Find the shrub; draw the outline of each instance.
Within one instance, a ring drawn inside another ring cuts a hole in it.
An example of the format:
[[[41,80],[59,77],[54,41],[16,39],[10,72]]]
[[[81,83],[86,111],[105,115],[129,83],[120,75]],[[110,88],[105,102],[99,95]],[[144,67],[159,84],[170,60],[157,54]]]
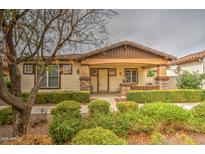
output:
[[[163,138],[163,135],[158,131],[154,131],[151,136],[150,143],[150,144],[157,145],[162,144],[164,136]]]
[[[110,105],[107,101],[103,100],[95,100],[91,101],[88,105],[89,111],[91,114],[91,115],[96,114],[108,114],[110,111]]]
[[[128,129],[129,129],[131,124],[131,120],[123,114],[117,113],[109,113],[111,114],[103,115],[98,115],[100,114],[91,117],[85,121],[84,126],[84,128],[90,128],[101,127],[105,129],[111,130],[112,131],[116,134],[122,136],[126,136],[128,133]],[[132,118],[131,116],[130,118]]]
[[[71,140],[74,136],[81,128],[81,120],[79,119],[73,119],[65,120],[61,118],[55,118],[53,122],[50,124],[49,129],[49,133],[52,139],[53,143],[58,144],[62,144]]]
[[[119,112],[126,112],[130,110],[133,110],[134,111],[138,109],[138,104],[136,102],[132,102],[131,101],[127,102],[118,102],[116,105]]]
[[[205,103],[201,104],[200,104],[192,108],[193,115],[198,118],[205,119]]]
[[[135,113],[136,117],[130,129],[128,130],[131,132],[150,132],[154,130],[155,129],[157,125],[156,121],[152,118],[142,114],[138,114],[136,115]]]
[[[13,119],[12,108],[10,107],[7,107],[0,109],[0,124],[4,125],[5,124],[12,124],[13,123]]]
[[[104,127],[102,128],[110,130],[112,131],[116,134],[120,136],[127,136],[129,132],[152,131],[150,130],[153,130],[155,126],[156,125],[154,120],[153,119],[143,115],[138,112],[130,111],[128,112],[122,113],[120,112],[116,113],[112,113],[105,115],[97,115],[88,119],[84,124],[84,127],[87,128]]]
[[[75,91],[71,92],[67,91],[62,91],[64,92],[42,92],[38,93],[35,101],[35,104],[45,104],[49,103],[56,104],[61,102],[65,100],[73,100],[80,103],[88,103],[90,99],[90,93],[87,91]],[[26,101],[29,95],[28,93],[24,93],[23,95],[22,93],[22,98],[25,102]]]
[[[194,117],[193,115],[188,119],[187,124],[187,126],[186,126],[188,130],[195,131],[193,132],[205,133],[205,120],[200,118]]]
[[[184,90],[180,89],[182,90],[130,90],[126,93],[126,97],[128,101],[132,101],[140,103],[144,103],[159,102],[172,102],[170,103],[179,102],[196,102],[203,101],[205,98],[205,91],[203,90]]]
[[[153,118],[154,119],[159,122],[166,123],[180,123],[185,122],[189,119],[190,115],[190,113],[186,110],[181,107],[172,104],[166,103],[159,103],[161,102],[157,103],[145,104],[141,109],[141,111],[143,114]]]
[[[55,116],[61,116],[66,119],[66,118],[70,119],[71,118],[79,118],[81,117],[80,110],[80,104],[77,102],[70,100],[66,100],[56,105],[56,107],[52,109],[51,113]]]
[[[192,116],[188,119],[188,128],[192,130],[193,131],[199,132],[201,133],[205,133],[205,104],[200,104],[192,108],[191,112],[190,110]]]
[[[71,144],[84,145],[119,145],[126,144],[126,141],[123,140],[118,138],[112,131],[108,130],[98,127],[97,128],[89,129],[85,129],[79,132],[72,140]]]
[[[201,89],[203,84],[203,80],[205,79],[205,74],[200,74],[197,72],[193,72],[191,73],[187,71],[183,71],[182,74],[180,74],[177,78],[177,87],[183,89]]]

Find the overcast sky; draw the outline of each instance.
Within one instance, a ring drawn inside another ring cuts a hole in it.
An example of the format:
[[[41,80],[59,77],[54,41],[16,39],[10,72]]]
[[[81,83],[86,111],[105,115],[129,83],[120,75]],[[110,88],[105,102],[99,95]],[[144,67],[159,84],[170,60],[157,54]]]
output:
[[[119,13],[119,15],[113,18],[107,26],[111,39],[108,43],[112,43],[127,39],[143,45],[163,51],[174,55],[179,57],[191,53],[202,50],[205,50],[205,10],[117,10]]]

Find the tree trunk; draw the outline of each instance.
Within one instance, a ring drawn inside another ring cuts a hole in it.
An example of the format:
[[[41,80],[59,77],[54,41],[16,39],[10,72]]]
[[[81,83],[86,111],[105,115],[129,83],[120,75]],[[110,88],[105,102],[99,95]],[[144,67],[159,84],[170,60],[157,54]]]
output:
[[[22,111],[18,109],[13,106],[12,105],[13,121],[14,119],[13,127],[13,131],[12,135],[15,136],[21,136],[26,133],[27,121],[28,121],[30,116],[27,112],[28,111]],[[14,96],[19,97],[21,96],[21,75],[19,69],[16,64],[12,63],[14,64],[8,64],[10,80],[12,81],[10,91]]]
[[[11,84],[11,93],[17,97],[20,97],[21,95],[21,76],[20,71],[16,63],[15,65],[14,63],[12,64],[8,64],[9,72],[10,80],[12,81]]]
[[[31,111],[28,107],[27,109],[20,111],[18,109],[14,109],[13,112],[15,112],[14,115],[15,115],[14,120],[15,118],[13,126],[13,131],[12,135],[15,136],[21,136],[25,134],[27,130],[27,128],[29,121],[31,113]]]

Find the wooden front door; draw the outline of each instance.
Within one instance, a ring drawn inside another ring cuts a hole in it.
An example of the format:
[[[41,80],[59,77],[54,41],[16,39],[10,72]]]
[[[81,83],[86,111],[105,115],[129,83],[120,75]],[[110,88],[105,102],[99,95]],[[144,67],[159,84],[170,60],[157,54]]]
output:
[[[108,92],[109,91],[108,84],[109,86],[108,75],[108,69],[98,69],[98,92]]]

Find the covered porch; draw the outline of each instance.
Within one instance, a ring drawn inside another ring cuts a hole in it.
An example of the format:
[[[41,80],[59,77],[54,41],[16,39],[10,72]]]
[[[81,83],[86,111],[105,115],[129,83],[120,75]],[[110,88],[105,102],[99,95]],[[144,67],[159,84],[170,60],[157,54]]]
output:
[[[117,92],[121,94],[119,95],[125,95],[126,91],[129,90],[148,90],[163,89],[167,89],[166,82],[168,81],[168,77],[166,77],[166,65],[147,64],[131,63],[105,63],[103,64],[96,64],[82,65],[81,68],[81,90],[90,90],[92,94],[93,93],[115,93]],[[151,77],[147,77],[147,72],[148,70],[152,70],[155,72],[155,76]]]
[[[120,92],[121,95],[124,95],[127,90],[132,89],[140,90],[163,89],[167,89],[167,82],[169,78],[166,76],[166,72],[167,66],[169,61],[176,58],[163,52],[159,51],[128,41],[123,41],[94,51],[87,54],[81,59],[80,84],[81,90],[89,90],[93,93],[110,92]],[[154,69],[156,73],[153,78],[147,77],[147,70]]]

